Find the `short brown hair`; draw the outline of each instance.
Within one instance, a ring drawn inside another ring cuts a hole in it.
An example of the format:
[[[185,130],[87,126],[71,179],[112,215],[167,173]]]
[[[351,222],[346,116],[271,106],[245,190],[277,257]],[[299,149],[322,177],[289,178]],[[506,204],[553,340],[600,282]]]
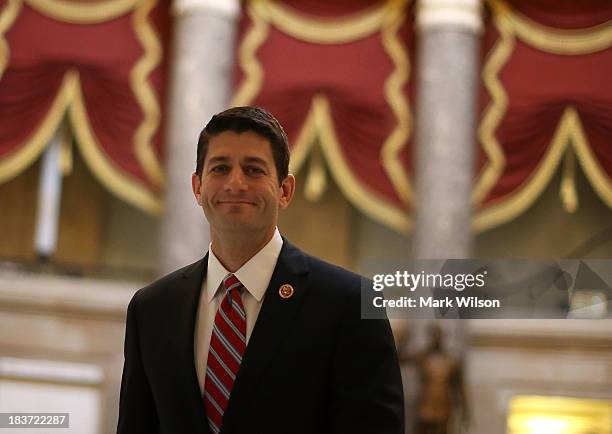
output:
[[[232,131],[238,133],[243,133],[247,131],[251,131],[269,140],[278,178],[279,184],[288,176],[289,166],[289,149],[287,136],[277,119],[270,112],[258,107],[242,106],[228,109],[213,116],[202,131],[199,137],[197,148],[196,174],[201,177],[209,142],[211,138],[225,131]]]

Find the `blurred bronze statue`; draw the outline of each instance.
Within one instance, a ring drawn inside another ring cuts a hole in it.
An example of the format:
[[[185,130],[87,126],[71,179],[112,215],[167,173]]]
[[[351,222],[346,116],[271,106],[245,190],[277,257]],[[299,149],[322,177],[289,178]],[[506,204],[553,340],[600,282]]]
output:
[[[466,430],[469,420],[468,404],[463,379],[463,370],[461,362],[458,358],[445,351],[443,344],[443,332],[440,326],[434,323],[429,328],[430,335],[428,345],[424,351],[415,355],[400,354],[401,361],[414,363],[417,369],[421,380],[416,411],[416,434],[459,434],[461,425]],[[407,334],[401,337],[407,340]]]

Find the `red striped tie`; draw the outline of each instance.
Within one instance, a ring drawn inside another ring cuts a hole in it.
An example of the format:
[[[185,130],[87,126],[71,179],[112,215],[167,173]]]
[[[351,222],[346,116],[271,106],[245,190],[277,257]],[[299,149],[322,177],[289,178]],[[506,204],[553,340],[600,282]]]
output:
[[[226,410],[232,388],[237,375],[246,346],[246,316],[240,293],[243,286],[239,280],[232,274],[228,274],[222,282],[227,292],[222,301],[215,317],[208,356],[204,388],[204,400],[207,418],[213,434],[219,433],[222,425],[223,415]]]

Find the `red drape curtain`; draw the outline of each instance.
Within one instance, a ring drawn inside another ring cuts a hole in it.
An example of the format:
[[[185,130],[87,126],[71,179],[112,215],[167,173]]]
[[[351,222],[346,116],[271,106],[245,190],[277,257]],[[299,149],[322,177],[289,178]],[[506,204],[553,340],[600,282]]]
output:
[[[407,216],[414,201],[410,180],[411,159],[414,41],[412,2],[284,0],[272,7],[246,1],[240,32],[236,78],[236,103],[260,104],[274,112],[285,125],[292,143],[296,170],[314,149],[307,145],[317,139],[331,172],[348,199],[366,214],[398,230],[407,230],[411,224]],[[561,199],[569,211],[578,206],[573,183],[574,166],[580,165],[602,199],[612,208],[612,116],[612,87],[606,84],[612,73],[612,2],[599,0],[581,2],[548,0],[524,1],[487,0],[482,50],[481,115],[478,130],[478,160],[474,191],[475,212],[474,225],[480,231],[507,222],[527,209],[544,189],[560,164],[565,168]],[[377,12],[392,4],[385,16],[367,31],[357,32],[365,16],[375,20]]]
[[[487,1],[486,29],[483,44],[483,86],[481,92],[482,117],[479,134],[481,148],[475,192],[479,211],[476,217],[476,227],[485,229],[507,221],[524,211],[537,197],[548,183],[559,164],[574,165],[574,159],[566,159],[568,153],[574,154],[600,197],[612,208],[612,89],[609,85],[612,68],[612,3],[600,0],[589,0],[582,2],[544,0],[528,1]],[[570,192],[563,191],[561,196],[569,211],[577,205],[570,179]],[[566,167],[564,173],[573,173],[573,167]]]
[[[6,24],[0,31],[0,92],[0,182],[12,178],[29,166],[45,148],[61,121],[67,118],[85,160],[99,180],[116,195],[149,212],[157,212],[160,207],[160,190],[163,182],[161,137],[162,131],[161,116],[166,65],[165,61],[169,31],[168,4],[161,0],[133,2],[126,0],[124,10],[114,14],[107,12],[105,2],[73,2],[76,12],[64,14],[61,8],[54,9],[54,1],[38,2],[0,0],[0,20]]]
[[[389,0],[287,0],[272,2],[245,1],[236,56],[234,104],[257,104],[272,110],[286,128],[292,144],[293,171],[308,162],[313,153],[322,155],[345,196],[364,213],[401,232],[410,229],[409,213],[414,202],[410,178],[414,55],[413,2]],[[115,194],[149,212],[159,211],[162,183],[161,119],[169,22],[166,0],[134,1],[112,16],[105,12],[104,2],[75,2],[85,12],[64,17],[62,8],[48,8],[55,0],[0,0],[0,182],[12,178],[33,162],[44,149],[62,118],[68,118],[82,154],[96,176]],[[607,83],[612,71],[612,2],[601,0],[570,1],[544,0],[486,0],[485,32],[483,36],[481,106],[478,140],[479,156],[474,188],[475,228],[483,230],[508,221],[527,209],[539,196],[560,164],[563,168],[562,200],[569,211],[579,203],[572,182],[576,166],[582,169],[600,197],[612,208],[612,89]],[[312,191],[322,191],[321,177],[312,176]],[[92,18],[90,11],[99,6],[102,18]]]
[[[316,135],[331,172],[348,198],[365,213],[399,230],[407,230],[410,193],[408,169],[410,163],[407,151],[410,138],[411,118],[409,76],[410,72],[412,23],[406,4],[383,1],[341,1],[335,2],[295,0],[264,5],[247,2],[241,23],[236,71],[236,97],[233,103],[260,105],[270,110],[286,128],[292,146],[293,170],[297,170],[304,162]]]

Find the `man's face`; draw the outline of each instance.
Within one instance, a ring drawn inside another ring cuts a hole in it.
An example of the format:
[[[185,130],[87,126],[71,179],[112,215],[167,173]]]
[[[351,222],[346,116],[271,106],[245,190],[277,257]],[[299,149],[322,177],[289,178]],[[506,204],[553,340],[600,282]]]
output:
[[[203,209],[213,232],[258,232],[272,230],[277,224],[278,210],[286,208],[292,198],[295,186],[295,179],[291,174],[279,185],[276,169],[269,140],[251,131],[240,133],[227,131],[210,138],[201,176],[192,175],[192,185],[195,197]]]

